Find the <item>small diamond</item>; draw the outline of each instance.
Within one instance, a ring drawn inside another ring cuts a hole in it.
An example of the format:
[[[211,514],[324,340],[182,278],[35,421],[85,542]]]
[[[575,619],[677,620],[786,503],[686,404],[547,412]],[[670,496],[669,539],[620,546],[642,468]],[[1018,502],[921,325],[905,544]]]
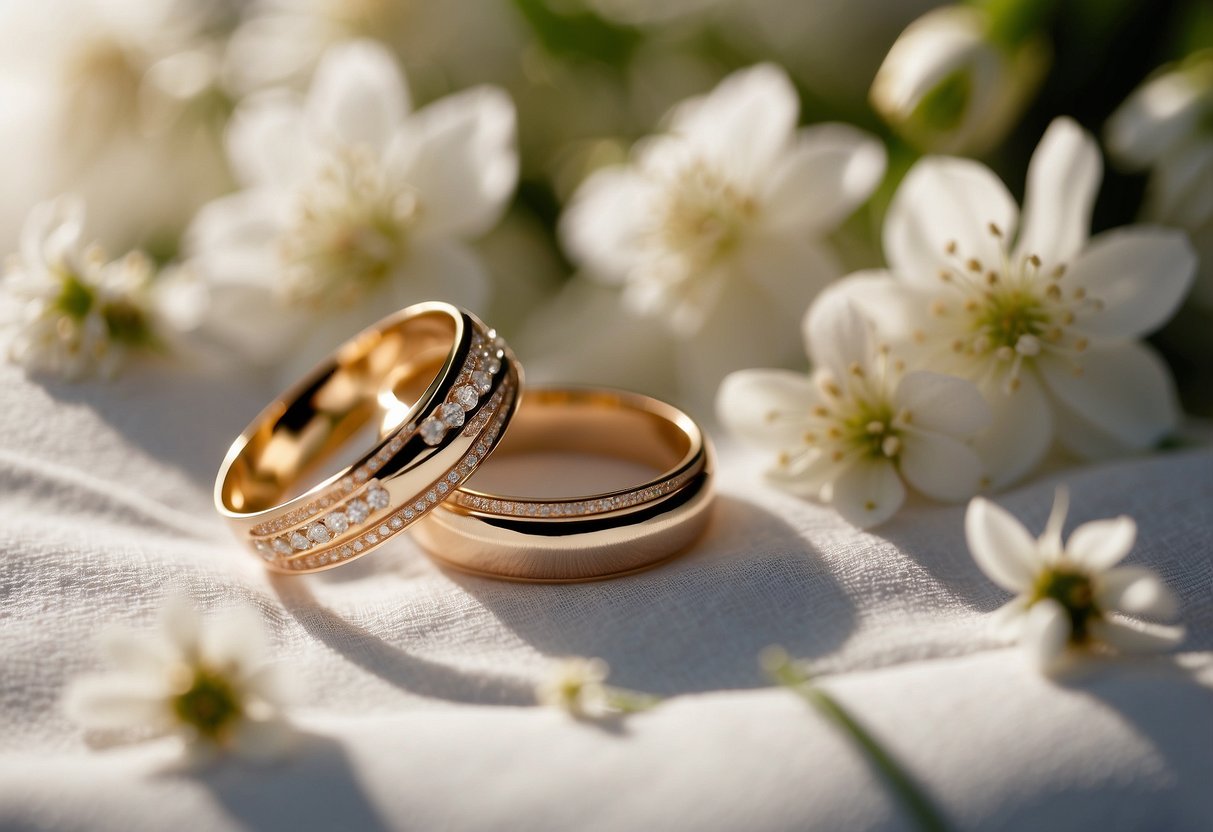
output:
[[[374,544],[378,542],[378,536],[374,533],[370,533],[365,536],[366,543],[370,544]]]
[[[471,374],[471,382],[480,394],[485,394],[491,389],[492,385],[491,377],[488,373],[481,371],[476,371]]]
[[[445,435],[446,431],[446,425],[438,419],[431,417],[422,422],[420,429],[420,434],[424,442],[428,445],[433,446],[439,444]]]
[[[475,466],[479,461],[479,456],[475,453],[469,453],[465,460],[465,463],[470,466]]]
[[[425,497],[428,502],[432,503],[436,503],[438,500],[437,496],[434,490],[431,490],[426,493]]]
[[[290,544],[292,548],[299,551],[303,551],[307,549],[312,545],[309,539],[299,532],[294,532],[290,538]]]
[[[374,509],[382,509],[387,508],[390,503],[390,497],[388,493],[384,488],[376,487],[368,491],[366,498],[366,502]]]
[[[394,529],[399,529],[403,527],[404,522],[400,516],[393,516],[390,521],[390,526]],[[406,516],[408,513],[406,511]]]
[[[449,492],[449,487],[446,482],[440,482],[436,488],[439,494],[445,494]]]
[[[446,478],[448,482],[453,483],[451,484],[457,483],[459,478],[457,472],[452,470],[452,471],[448,473]]]
[[[349,525],[349,519],[344,512],[337,511],[330,514],[325,518],[324,522],[328,529],[335,534],[340,534],[346,531]]]
[[[457,403],[453,402],[449,402],[442,405],[439,409],[439,417],[448,427],[458,427],[463,426],[465,419],[464,409]]]
[[[415,509],[409,508],[404,511],[404,518],[411,521],[416,515]]]
[[[501,363],[499,359],[495,357],[489,357],[484,360],[482,364],[482,369],[490,374],[495,374],[501,370]]]
[[[361,540],[357,540],[353,543],[352,547],[355,552],[361,552],[365,547]]]
[[[340,554],[340,557],[345,558],[349,557],[352,553],[352,549],[349,545],[345,545],[341,547],[339,554]]]
[[[386,525],[381,525],[378,530],[379,537],[385,537],[389,536],[391,532],[390,528]]]
[[[350,522],[355,524],[363,522],[369,516],[370,510],[366,502],[360,499],[355,499],[347,504],[345,512]]]
[[[355,481],[359,483],[365,482],[368,478],[369,474],[367,470],[362,467],[355,472],[354,477]]]
[[[276,537],[271,542],[271,546],[274,551],[281,555],[288,555],[292,553],[292,548],[289,542],[284,537]]]
[[[476,444],[475,451],[482,456],[487,453],[488,449],[484,443]]]
[[[326,542],[331,539],[332,535],[330,531],[324,524],[318,522],[310,525],[307,530],[307,535],[310,540],[318,544]]]
[[[454,401],[460,405],[466,412],[474,408],[478,402],[479,396],[477,389],[470,385],[465,385],[455,389],[453,396]]]
[[[398,451],[402,448],[404,443],[403,439],[397,436],[390,443],[388,447],[389,452],[394,453]]]
[[[427,505],[423,501],[419,501],[414,504],[414,509],[419,513],[424,511]]]

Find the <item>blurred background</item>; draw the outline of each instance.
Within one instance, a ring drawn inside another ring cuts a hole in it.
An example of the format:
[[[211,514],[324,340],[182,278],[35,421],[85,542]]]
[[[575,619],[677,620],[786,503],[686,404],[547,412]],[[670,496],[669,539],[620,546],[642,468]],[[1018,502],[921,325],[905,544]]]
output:
[[[1093,222],[1095,232],[1142,218],[1185,226],[1202,251],[1213,254],[1213,208],[1201,194],[1213,194],[1213,161],[1194,162],[1181,179],[1190,189],[1184,211],[1167,210],[1176,200],[1150,198],[1168,157],[1184,148],[1158,139],[1154,156],[1108,147],[1108,122],[1148,80],[1182,71],[1193,87],[1180,125],[1148,104],[1137,117],[1169,140],[1213,148],[1213,4],[1199,0],[993,0],[969,4],[985,21],[956,57],[926,46],[919,62],[951,61],[910,103],[881,102],[872,81],[902,32],[939,4],[921,0],[473,0],[253,0],[7,0],[0,5],[0,182],[0,239],[6,252],[17,252],[23,224],[33,205],[63,192],[78,193],[89,206],[89,235],[113,254],[139,248],[165,271],[183,263],[183,235],[201,206],[236,187],[222,143],[227,120],[243,98],[273,87],[304,90],[324,51],[354,37],[380,40],[400,59],[415,107],[479,83],[506,89],[518,112],[519,184],[502,221],[474,244],[492,278],[492,296],[482,314],[514,341],[535,378],[551,375],[615,383],[686,398],[678,366],[664,362],[659,323],[600,313],[618,293],[586,279],[561,245],[557,223],[575,191],[593,170],[626,160],[634,141],[660,131],[664,114],[678,101],[707,92],[731,71],[765,61],[782,65],[797,86],[802,124],[843,121],[876,134],[889,150],[889,172],[874,196],[832,236],[846,269],[879,265],[882,212],[904,171],[923,153],[943,152],[980,157],[1022,198],[1027,160],[1054,116],[1071,115],[1100,139],[1108,163]],[[1182,313],[1153,340],[1172,364],[1188,411],[1213,416],[1213,265],[1206,256],[1199,289]],[[571,322],[584,337],[576,347],[554,340]],[[975,112],[993,100],[999,112]]]

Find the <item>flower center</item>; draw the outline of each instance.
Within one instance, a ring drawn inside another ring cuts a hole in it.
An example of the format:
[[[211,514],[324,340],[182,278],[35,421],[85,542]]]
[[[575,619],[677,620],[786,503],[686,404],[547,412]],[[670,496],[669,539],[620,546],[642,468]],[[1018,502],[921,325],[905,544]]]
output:
[[[95,300],[95,292],[88,286],[75,274],[71,272],[60,272],[60,278],[62,282],[59,296],[54,300],[54,309],[74,320],[83,320],[93,307]]]
[[[1068,285],[1064,263],[1046,272],[1038,255],[1030,254],[1014,258],[1008,252],[1002,231],[991,222],[988,232],[998,240],[1001,255],[998,262],[986,263],[961,251],[954,241],[945,246],[945,266],[938,275],[948,291],[934,298],[929,311],[948,335],[948,345],[955,358],[973,360],[1002,374],[1008,393],[1020,387],[1020,375],[1042,352],[1064,357],[1077,375],[1083,371],[1077,357],[1088,347],[1088,339],[1072,327],[1081,316],[1102,310],[1102,301],[1088,297],[1083,286]],[[921,330],[915,337],[921,342],[928,338]]]
[[[1089,636],[1089,624],[1100,617],[1101,613],[1095,601],[1094,589],[1090,578],[1086,574],[1064,567],[1044,571],[1037,580],[1029,603],[1030,605],[1045,599],[1052,599],[1061,604],[1069,616],[1071,625],[1071,641],[1077,644],[1086,641]]]
[[[192,726],[201,736],[213,741],[223,741],[243,715],[244,711],[240,695],[230,681],[221,673],[202,666],[192,668],[192,678],[185,690],[171,699],[172,711],[182,723]]]
[[[741,240],[745,229],[757,215],[758,207],[754,199],[741,191],[721,175],[702,162],[695,162],[684,167],[667,187],[667,199],[660,212],[657,236],[663,249],[679,255],[689,268],[698,268],[711,264],[733,251]]]
[[[338,155],[320,170],[319,176],[299,193],[294,221],[280,240],[280,252],[284,265],[284,294],[288,301],[308,307],[347,306],[392,275],[406,253],[409,232],[421,210],[414,191],[389,186],[379,165],[366,151],[355,149]]]

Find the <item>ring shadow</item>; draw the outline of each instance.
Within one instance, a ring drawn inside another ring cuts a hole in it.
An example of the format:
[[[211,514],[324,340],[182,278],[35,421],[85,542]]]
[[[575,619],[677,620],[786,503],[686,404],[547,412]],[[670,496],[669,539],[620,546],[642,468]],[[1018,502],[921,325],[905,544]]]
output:
[[[213,765],[197,771],[167,772],[161,776],[189,777],[207,789],[233,820],[242,828],[254,830],[309,829],[353,829],[384,832],[394,827],[380,813],[361,785],[343,746],[333,739],[315,734],[300,734],[294,755],[271,767],[242,764]]]
[[[391,685],[415,695],[469,704],[528,705],[534,702],[533,687],[522,682],[503,677],[487,678],[481,673],[466,673],[448,665],[412,655],[336,614],[317,601],[305,582],[294,576],[273,575],[270,584],[284,608],[310,636],[347,660]]]
[[[617,579],[575,584],[524,584],[497,581],[444,569],[450,577],[515,633],[544,654],[602,657],[611,666],[611,684],[664,696],[707,691],[768,686],[758,667],[758,653],[772,644],[780,644],[796,657],[813,658],[830,653],[848,637],[855,625],[854,607],[813,547],[798,532],[767,510],[736,498],[720,496],[706,534],[691,551],[652,570]]]

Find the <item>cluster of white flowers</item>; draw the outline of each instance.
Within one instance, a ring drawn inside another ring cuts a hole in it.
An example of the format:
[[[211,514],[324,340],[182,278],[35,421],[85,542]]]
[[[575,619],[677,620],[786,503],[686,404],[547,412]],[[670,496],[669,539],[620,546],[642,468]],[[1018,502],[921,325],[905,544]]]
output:
[[[1089,238],[1090,216],[1101,173],[1099,152],[1088,134],[1064,117],[1052,123],[1031,160],[1024,218],[1002,182],[982,164],[960,158],[926,157],[907,173],[888,208],[883,237],[889,268],[853,274],[832,287],[807,316],[811,359],[838,374],[838,360],[827,359],[825,350],[838,350],[838,336],[823,336],[833,344],[816,346],[813,330],[834,331],[857,326],[832,320],[839,314],[867,319],[887,348],[911,369],[930,368],[966,381],[983,396],[993,416],[987,427],[965,417],[954,389],[929,390],[921,397],[956,415],[981,460],[981,473],[974,477],[939,446],[931,456],[969,490],[924,487],[915,481],[922,471],[900,459],[901,473],[928,495],[959,499],[971,496],[979,485],[1005,486],[1035,469],[1056,439],[1075,455],[1097,458],[1151,447],[1176,427],[1179,410],[1168,368],[1140,339],[1170,319],[1191,285],[1197,260],[1182,231],[1137,225]],[[792,434],[784,425],[807,426],[808,413],[802,401],[800,422],[779,414],[791,407],[786,382],[745,375],[722,384],[719,400],[721,420],[748,435],[781,451],[773,478],[786,482],[788,470],[801,473],[792,479],[837,492],[845,468],[828,466],[815,429]],[[894,474],[866,478],[857,504],[874,508],[858,515],[851,499],[842,513],[865,527],[886,519],[902,500]],[[869,419],[876,440],[886,436],[885,419]],[[853,352],[845,358],[866,373],[861,356]],[[854,434],[844,422],[834,428],[842,438]],[[842,492],[850,494],[854,473]],[[831,453],[846,460],[843,448]]]

